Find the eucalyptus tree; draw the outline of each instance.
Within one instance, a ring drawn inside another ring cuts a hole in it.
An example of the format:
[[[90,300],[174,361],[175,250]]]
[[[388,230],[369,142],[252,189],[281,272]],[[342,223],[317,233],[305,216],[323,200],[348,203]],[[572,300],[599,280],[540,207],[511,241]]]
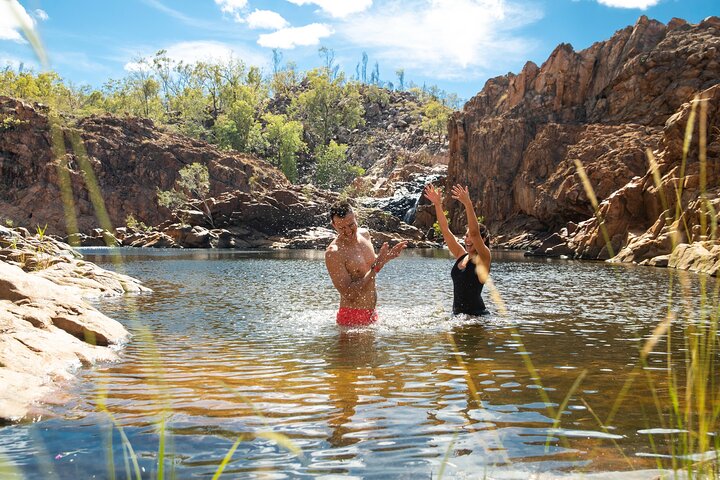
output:
[[[194,72],[203,90],[208,96],[210,104],[210,111],[213,121],[218,117],[220,110],[220,99],[224,81],[221,72],[221,68],[219,64],[212,62],[202,62],[196,62]]]
[[[285,115],[279,114],[266,113],[262,118],[266,124],[263,137],[266,143],[267,149],[267,156],[272,163],[280,168],[288,179],[295,184],[298,178],[298,170],[297,166],[298,154],[305,150],[306,146],[302,139],[303,135],[303,127],[301,123],[297,121],[289,120]]]
[[[435,141],[442,142],[443,139],[447,132],[447,123],[452,110],[437,100],[430,100],[423,108],[422,113],[421,128],[433,137]]]
[[[221,110],[225,109],[237,99],[237,91],[245,82],[247,71],[245,63],[241,60],[233,56],[226,61],[218,64],[219,68],[219,73],[221,80],[220,105]]]
[[[170,113],[170,98],[178,94],[178,90],[174,78],[175,63],[167,54],[166,49],[160,49],[154,56],[151,63],[148,62],[159,82],[159,89],[162,93],[163,99],[163,104],[167,113]]]
[[[273,74],[270,83],[270,89],[275,99],[288,98],[294,94],[300,84],[300,78],[295,62],[287,62],[284,67]]]
[[[335,79],[339,73],[339,65],[335,63],[335,54],[334,50],[324,46],[323,46],[318,49],[318,52],[324,63],[323,67],[328,76],[331,80]]]
[[[273,74],[273,75],[277,75],[280,69],[280,65],[282,61],[283,55],[283,54],[279,49],[275,48],[272,51]]]
[[[361,61],[362,65],[361,72],[362,70],[362,75],[361,79],[363,83],[367,83],[367,66],[369,58],[368,57],[367,53],[363,51],[362,53],[362,57]]]
[[[380,77],[379,67],[379,63],[376,61],[371,75],[371,79],[370,83],[377,85],[380,85],[381,82]]]
[[[365,173],[361,167],[350,164],[347,160],[346,153],[348,146],[345,144],[339,144],[332,140],[326,145],[319,145],[314,151],[317,162],[314,179],[315,184],[323,188],[334,190],[339,190],[347,186],[357,177]]]
[[[157,190],[158,204],[176,212],[181,209],[189,206],[198,207],[201,209],[210,226],[214,227],[214,220],[209,206],[210,194],[210,183],[209,172],[207,166],[196,162],[186,166],[179,170],[179,178],[177,179],[173,188],[167,191]]]
[[[344,74],[340,74],[332,80],[324,69],[315,69],[308,72],[304,82],[307,86],[306,90],[293,98],[291,105],[291,112],[302,122],[311,145],[326,145],[337,136],[341,129],[352,129],[364,122],[363,117],[364,111],[361,98],[356,85],[345,82]]]

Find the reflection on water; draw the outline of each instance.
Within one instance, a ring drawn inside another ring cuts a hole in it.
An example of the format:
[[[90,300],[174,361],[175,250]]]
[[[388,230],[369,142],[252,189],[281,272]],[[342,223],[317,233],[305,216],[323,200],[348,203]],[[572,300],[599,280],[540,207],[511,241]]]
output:
[[[449,273],[452,263],[446,251],[408,252],[384,269],[378,280],[381,321],[374,328],[340,331],[333,322],[338,298],[326,274],[321,251],[252,252],[123,250],[122,263],[113,263],[106,249],[85,251],[88,259],[140,278],[156,292],[151,295],[99,301],[98,307],[136,333],[119,361],[82,372],[70,404],[56,410],[57,418],[0,430],[0,452],[14,459],[29,476],[107,477],[110,452],[118,474],[124,475],[124,447],[116,428],[111,439],[109,418],[97,410],[104,401],[128,437],[146,477],[157,468],[159,422],[166,411],[166,475],[211,477],[238,435],[246,435],[224,473],[229,477],[276,478],[334,475],[389,478],[434,478],[442,469],[446,477],[500,473],[506,478],[526,478],[529,472],[629,470],[656,466],[647,432],[664,425],[644,380],[635,382],[613,423],[601,429],[597,419],[606,419],[623,383],[638,365],[640,347],[666,313],[668,291],[676,296],[679,311],[685,302],[675,286],[679,275],[689,277],[689,308],[696,308],[697,277],[675,271],[581,262],[526,259],[516,253],[496,253],[492,276],[509,313],[473,318],[450,316],[452,298]],[[667,346],[661,341],[643,372],[653,376],[659,394],[666,392]],[[266,438],[252,436],[261,431],[287,435],[303,452],[301,459]],[[559,415],[557,410],[581,373],[586,375]],[[666,436],[652,434],[660,452]]]

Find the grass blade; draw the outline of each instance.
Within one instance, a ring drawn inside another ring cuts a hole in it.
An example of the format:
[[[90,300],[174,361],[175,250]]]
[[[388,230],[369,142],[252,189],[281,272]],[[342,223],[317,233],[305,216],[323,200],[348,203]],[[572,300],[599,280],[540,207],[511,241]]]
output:
[[[211,480],[216,480],[220,478],[224,470],[232,458],[232,457],[242,441],[245,439],[244,435],[240,435],[229,450],[221,462]]]

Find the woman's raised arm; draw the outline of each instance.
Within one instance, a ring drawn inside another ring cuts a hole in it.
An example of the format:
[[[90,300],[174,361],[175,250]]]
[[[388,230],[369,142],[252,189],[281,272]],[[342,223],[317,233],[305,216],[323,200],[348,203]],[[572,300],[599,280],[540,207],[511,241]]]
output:
[[[480,268],[479,272],[481,277],[485,277],[489,274],[491,259],[491,254],[489,249],[485,243],[480,231],[479,224],[467,186],[455,185],[452,189],[453,198],[459,201],[464,205],[466,212],[468,227],[468,234],[474,245],[480,259],[480,263],[475,262]],[[484,278],[480,280],[484,282]]]
[[[441,230],[445,242],[448,246],[448,248],[455,258],[459,258],[467,252],[460,244],[450,230],[442,206],[442,200],[440,190],[435,188],[433,185],[427,185],[424,190],[424,196],[431,201],[434,206],[438,224]]]

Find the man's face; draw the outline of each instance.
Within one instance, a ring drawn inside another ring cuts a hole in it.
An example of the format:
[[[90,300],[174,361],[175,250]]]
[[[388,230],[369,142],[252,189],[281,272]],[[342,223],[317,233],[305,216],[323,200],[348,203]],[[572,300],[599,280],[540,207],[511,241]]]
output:
[[[354,213],[350,213],[342,218],[335,216],[332,219],[332,224],[337,233],[340,238],[346,238],[344,239],[354,238],[357,232],[358,225],[357,224]]]

